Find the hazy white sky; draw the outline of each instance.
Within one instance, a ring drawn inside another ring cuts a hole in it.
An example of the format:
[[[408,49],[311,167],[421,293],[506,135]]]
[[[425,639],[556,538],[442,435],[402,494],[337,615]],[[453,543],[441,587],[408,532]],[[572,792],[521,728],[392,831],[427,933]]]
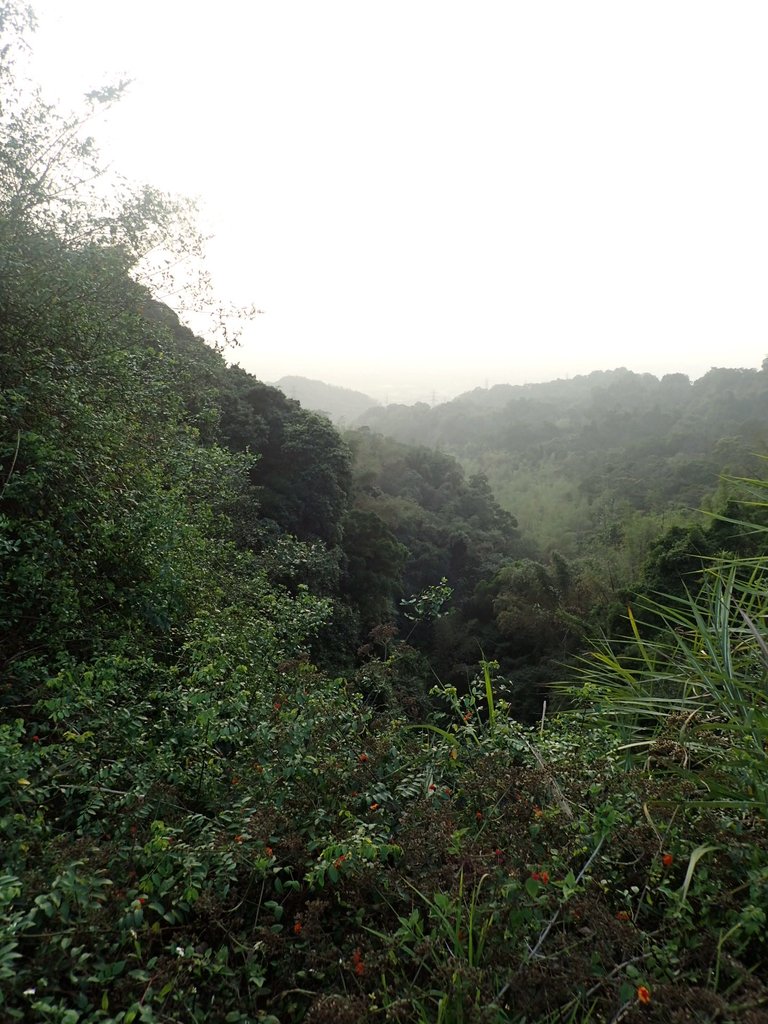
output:
[[[221,296],[263,308],[233,358],[267,381],[292,372],[395,397],[453,393],[489,383],[544,380],[623,365],[638,371],[703,373],[711,366],[758,366],[768,353],[768,3],[756,0],[369,0],[32,0],[40,20],[35,45],[37,76],[65,100],[126,73],[136,81],[102,133],[103,147],[127,176],[198,197],[216,237],[208,259]]]

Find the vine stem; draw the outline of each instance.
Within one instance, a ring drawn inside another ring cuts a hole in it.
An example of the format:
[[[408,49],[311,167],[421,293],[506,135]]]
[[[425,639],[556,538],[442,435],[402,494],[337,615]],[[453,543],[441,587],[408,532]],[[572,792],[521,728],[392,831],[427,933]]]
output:
[[[529,950],[526,960],[530,960],[537,956],[539,951],[557,920],[560,914],[562,907],[562,903],[556,911],[540,935],[538,940],[534,948]],[[598,855],[605,841],[606,836],[602,835],[597,845],[577,876],[575,884],[578,885]],[[498,993],[497,1000],[502,999],[511,986],[512,981],[508,981]]]
[[[17,430],[16,446],[13,457],[6,479],[0,492],[0,497],[1,499],[13,475],[19,453],[20,447],[21,429]]]

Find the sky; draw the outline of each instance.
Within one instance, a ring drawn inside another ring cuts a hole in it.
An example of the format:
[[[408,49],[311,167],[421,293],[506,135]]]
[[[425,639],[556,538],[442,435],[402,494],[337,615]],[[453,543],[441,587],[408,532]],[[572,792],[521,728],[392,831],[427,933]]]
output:
[[[207,263],[222,299],[262,309],[229,357],[268,382],[292,373],[364,390],[383,401],[439,400],[478,386],[542,381],[621,366],[640,372],[704,374],[711,366],[759,367],[768,352],[768,60],[768,4],[763,0],[407,0],[130,0],[32,0],[38,17],[33,67],[47,94],[68,106],[93,87],[128,75],[134,84],[97,133],[104,154],[127,177],[199,199],[203,226],[213,233]]]

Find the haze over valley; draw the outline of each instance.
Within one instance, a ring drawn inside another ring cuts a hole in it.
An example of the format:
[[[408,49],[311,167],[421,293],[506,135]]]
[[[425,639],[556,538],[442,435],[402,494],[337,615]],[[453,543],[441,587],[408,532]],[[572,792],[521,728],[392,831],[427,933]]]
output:
[[[39,0],[39,26],[22,0],[0,0],[0,1021],[60,1024],[533,1024],[765,1024],[768,1004],[768,233],[767,6],[762,2],[546,3],[325,0],[321,3]],[[119,62],[136,82],[84,79]]]
[[[709,0],[617,4],[611,0],[549,4],[392,2],[380,8],[350,0],[286,4],[221,0],[215,9],[179,0],[136,0],[129,9],[96,0],[39,0],[30,71],[51,100],[76,105],[83,94],[122,75],[133,82],[109,116],[90,126],[107,159],[127,178],[198,198],[209,243],[206,267],[219,297],[264,311],[246,327],[233,357],[263,381],[296,374],[368,392],[380,401],[430,401],[488,385],[546,381],[624,365],[637,373],[703,375],[713,366],[759,367],[767,349],[768,313],[763,296],[768,269],[764,241],[768,234],[768,141],[761,131],[768,81],[763,42],[768,34],[768,7],[756,0],[725,8]],[[210,319],[166,293],[161,296],[206,338]]]

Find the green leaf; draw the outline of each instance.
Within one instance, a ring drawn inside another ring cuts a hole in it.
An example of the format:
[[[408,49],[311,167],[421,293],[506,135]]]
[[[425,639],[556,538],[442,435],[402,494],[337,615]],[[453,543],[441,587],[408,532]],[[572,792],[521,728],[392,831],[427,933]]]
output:
[[[691,884],[696,866],[703,856],[719,848],[714,845],[701,845],[692,852],[690,857],[686,874],[683,884],[680,890],[680,895],[683,902],[687,899],[687,895]]]

